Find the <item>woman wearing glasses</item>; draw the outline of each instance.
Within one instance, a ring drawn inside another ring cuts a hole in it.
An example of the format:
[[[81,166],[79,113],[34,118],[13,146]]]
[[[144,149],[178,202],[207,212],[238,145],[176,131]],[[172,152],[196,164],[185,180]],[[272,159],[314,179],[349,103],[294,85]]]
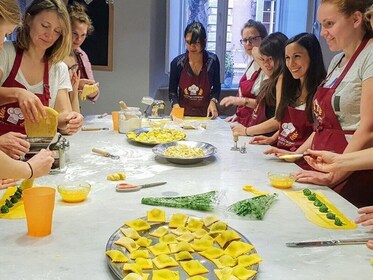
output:
[[[178,56],[171,61],[169,85],[169,98],[173,108],[184,108],[184,114],[187,116],[205,116],[215,118],[218,116],[217,105],[219,98],[221,89],[220,78],[220,69],[218,57],[214,54],[205,50],[207,41],[205,27],[199,22],[192,22],[185,28],[184,35],[187,51],[183,54]]]
[[[259,92],[261,82],[266,78],[265,72],[261,71],[259,64],[252,59],[252,51],[254,47],[259,47],[263,38],[267,37],[267,31],[264,25],[260,22],[250,19],[244,26],[241,31],[241,35],[242,39],[240,41],[245,50],[246,53],[251,60],[248,65],[245,72],[239,82],[238,92],[237,96],[231,96],[223,98],[220,103],[221,106],[231,106],[233,105],[238,106],[234,115],[226,119],[226,121],[231,122],[236,121],[242,125],[247,126],[250,120],[253,108],[249,107],[249,103],[254,101]]]

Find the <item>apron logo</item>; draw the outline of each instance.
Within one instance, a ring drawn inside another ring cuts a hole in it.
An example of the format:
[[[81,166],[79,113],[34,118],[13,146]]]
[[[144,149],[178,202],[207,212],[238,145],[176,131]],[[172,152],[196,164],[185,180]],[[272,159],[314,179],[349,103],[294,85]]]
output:
[[[293,124],[291,123],[283,123],[282,125],[282,129],[281,134],[283,137],[287,137],[289,135],[296,130],[295,129],[295,128]]]
[[[184,90],[185,95],[196,96],[196,95],[200,96],[203,95],[203,90],[204,89],[200,88],[194,84],[190,86]]]
[[[19,120],[23,120],[24,118],[23,114],[22,113],[20,108],[15,108],[9,107],[11,108],[8,108],[7,112],[9,115],[7,121],[13,124],[17,124]]]

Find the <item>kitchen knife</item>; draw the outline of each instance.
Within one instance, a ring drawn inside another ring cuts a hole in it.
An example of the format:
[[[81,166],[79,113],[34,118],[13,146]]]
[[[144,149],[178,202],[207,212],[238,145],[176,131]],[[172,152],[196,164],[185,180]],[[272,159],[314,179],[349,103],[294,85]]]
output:
[[[366,241],[373,239],[373,236],[369,238],[366,238],[349,239],[333,240],[313,241],[289,242],[285,244],[287,245],[285,246],[292,247],[311,247],[324,246],[345,245],[351,245],[364,244],[368,242]]]

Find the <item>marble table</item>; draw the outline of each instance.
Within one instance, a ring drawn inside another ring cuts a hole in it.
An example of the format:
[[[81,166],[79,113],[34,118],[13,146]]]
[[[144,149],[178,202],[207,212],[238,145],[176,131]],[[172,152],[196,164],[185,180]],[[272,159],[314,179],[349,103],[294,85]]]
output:
[[[282,171],[291,172],[299,169],[295,164],[282,162],[271,156],[263,155],[264,146],[248,145],[246,155],[229,150],[233,144],[229,124],[219,119],[207,122],[207,130],[186,130],[188,140],[204,141],[214,145],[218,150],[216,157],[194,165],[177,165],[155,157],[150,147],[129,143],[124,135],[111,131],[111,115],[99,120],[96,116],[88,116],[85,121],[86,126],[110,127],[110,131],[86,131],[67,137],[71,146],[68,152],[68,168],[65,174],[50,175],[36,180],[37,185],[55,186],[73,181],[87,181],[93,186],[88,199],[84,202],[75,204],[64,203],[57,192],[52,234],[43,238],[34,238],[27,236],[26,220],[0,220],[0,279],[54,280],[115,279],[108,266],[105,254],[105,246],[112,233],[126,221],[144,216],[147,210],[154,207],[140,204],[142,197],[178,194],[185,195],[217,190],[224,194],[221,203],[214,213],[250,240],[264,261],[260,265],[257,280],[306,279],[373,279],[373,268],[369,262],[373,256],[373,252],[364,245],[305,248],[286,248],[285,243],[290,241],[350,238],[372,236],[368,228],[359,227],[353,230],[332,230],[319,227],[309,222],[299,207],[281,191],[270,186],[267,177],[267,171]],[[224,207],[239,200],[252,197],[250,193],[243,191],[242,186],[251,184],[260,190],[279,193],[278,198],[261,221],[235,216],[227,213]],[[127,182],[135,184],[162,181],[167,181],[166,185],[142,190],[130,193],[119,193],[115,191],[115,183],[107,180],[106,175],[123,170],[127,176]],[[293,190],[300,190],[306,187],[316,190],[321,190],[332,203],[348,217],[353,220],[357,217],[356,208],[330,189],[322,187],[295,183]],[[121,156],[118,161],[96,155],[91,152],[93,146]],[[189,215],[204,216],[211,214],[186,209],[164,208],[168,215],[181,211]],[[240,137],[239,146],[248,141],[248,137]]]

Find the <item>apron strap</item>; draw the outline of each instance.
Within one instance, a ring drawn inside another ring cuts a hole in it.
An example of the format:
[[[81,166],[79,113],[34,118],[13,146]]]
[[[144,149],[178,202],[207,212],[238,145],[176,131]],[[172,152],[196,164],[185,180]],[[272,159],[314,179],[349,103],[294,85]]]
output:
[[[50,93],[49,78],[49,65],[48,60],[49,59],[45,58],[44,67],[43,84],[43,94],[47,100],[51,99]]]
[[[22,60],[23,54],[23,50],[17,50],[15,60],[13,66],[9,75],[7,79],[10,79],[15,80],[15,78],[19,70]]]

